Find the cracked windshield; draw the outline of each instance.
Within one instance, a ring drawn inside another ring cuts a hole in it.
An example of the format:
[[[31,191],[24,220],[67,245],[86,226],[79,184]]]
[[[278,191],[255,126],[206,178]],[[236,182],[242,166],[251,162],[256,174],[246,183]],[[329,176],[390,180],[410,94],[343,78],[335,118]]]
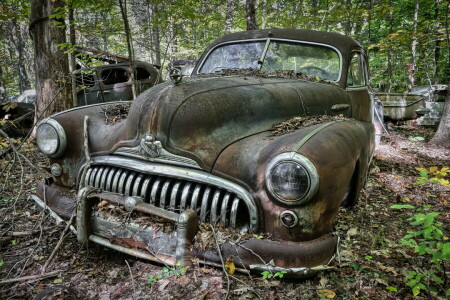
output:
[[[260,70],[266,71],[283,70],[292,70],[331,81],[338,81],[340,72],[340,59],[338,53],[334,50],[324,46],[299,43],[293,43],[281,41],[271,41]],[[219,72],[223,69],[238,68],[258,68],[265,44],[265,41],[229,44],[216,48],[209,54],[200,70],[200,73],[210,73]]]

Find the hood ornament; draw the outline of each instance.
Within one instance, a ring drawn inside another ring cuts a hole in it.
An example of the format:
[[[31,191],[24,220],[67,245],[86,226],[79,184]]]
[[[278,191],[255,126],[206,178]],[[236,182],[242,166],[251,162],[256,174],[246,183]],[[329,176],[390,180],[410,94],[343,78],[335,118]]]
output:
[[[142,155],[154,158],[158,157],[160,154],[160,149],[161,145],[160,142],[157,142],[154,136],[150,134],[148,134],[143,138],[141,139],[140,146],[140,152]]]
[[[183,76],[180,69],[176,68],[172,68],[169,73],[169,77],[172,82],[176,85],[176,84],[180,83],[183,77]]]

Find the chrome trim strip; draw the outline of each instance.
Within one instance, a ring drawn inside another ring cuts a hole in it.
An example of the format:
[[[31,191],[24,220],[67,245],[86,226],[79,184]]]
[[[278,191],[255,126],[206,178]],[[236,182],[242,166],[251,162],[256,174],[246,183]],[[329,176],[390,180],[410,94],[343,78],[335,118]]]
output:
[[[211,223],[214,225],[216,225],[218,219],[217,214],[217,208],[220,196],[221,191],[219,188],[214,194],[210,212],[211,214]]]
[[[167,196],[168,190],[169,192],[169,187],[171,183],[172,180],[171,179],[167,179],[162,187],[161,192],[159,207],[163,208],[164,209],[166,208]]]
[[[230,220],[230,224],[232,228],[236,228],[237,222],[237,215],[239,203],[239,198],[237,197],[235,197],[233,201],[232,207],[231,210]]]
[[[172,189],[172,191],[170,196],[170,200],[169,207],[173,210],[175,209],[176,205],[177,196],[179,188],[181,184],[181,181],[177,181],[174,185]]]
[[[99,187],[101,180],[100,182],[103,172],[104,172],[106,168],[102,167],[100,167],[96,175],[94,185],[95,187]]]
[[[84,182],[84,186],[89,186],[89,179],[91,174],[93,170],[94,169],[89,168],[86,173]]]
[[[141,182],[144,176],[141,174],[139,174],[134,182],[131,193],[131,195],[138,196],[140,194],[140,190],[139,189],[141,185]]]
[[[192,185],[191,182],[187,182],[182,192],[180,204],[180,208],[181,210],[185,210],[187,205],[187,198]]]
[[[106,179],[108,175],[111,170],[111,169],[109,166],[105,168],[104,172],[103,172],[100,180],[99,185],[102,184],[102,186],[98,187],[103,190],[107,189],[105,187],[106,183]]]
[[[117,193],[122,194],[124,193],[125,183],[129,173],[131,173],[127,170],[124,170],[121,175],[119,179],[118,188]]]
[[[89,108],[94,108],[97,106],[102,106],[119,104],[123,104],[127,103],[131,104],[133,102],[131,101],[113,101],[109,102],[106,102],[93,104],[77,107],[65,110],[64,111],[53,114],[52,117],[58,116],[62,114],[63,114],[77,110]],[[103,111],[99,110],[100,113],[103,113],[101,112]]]
[[[119,179],[121,175],[126,169],[118,169],[115,174],[112,184],[111,191],[116,194],[119,189]]]
[[[210,187],[206,187],[205,191],[204,191],[201,203],[200,219],[202,222],[206,222],[207,213],[208,205],[208,199],[211,192],[211,188]]]
[[[111,168],[110,172],[109,172],[107,180],[105,184],[105,188],[103,189],[107,190],[111,190],[112,188],[112,181],[114,177],[116,172],[117,172],[117,169],[113,168]]]
[[[133,182],[136,175],[136,173],[135,172],[131,172],[128,177],[125,183],[124,194],[125,195],[130,196],[131,194],[130,195],[131,190],[131,186]]]
[[[227,191],[238,195],[241,200],[245,203],[248,209],[249,217],[249,224],[252,232],[258,232],[259,228],[259,221],[257,207],[255,201],[249,192],[242,187],[228,180],[215,176],[203,171],[195,169],[191,169],[177,166],[159,164],[157,163],[143,163],[142,161],[118,156],[99,156],[91,158],[91,165],[106,165],[119,168],[126,167],[127,169],[152,175],[159,175],[163,174],[168,177],[195,182],[202,184],[216,186]],[[84,166],[80,169],[82,173]],[[84,182],[82,178],[80,182]]]
[[[93,173],[92,171],[91,175],[89,179],[89,182],[91,186],[95,187],[95,182],[97,174],[99,170],[98,168],[93,168]]]
[[[227,214],[228,212],[228,203],[230,199],[230,193],[226,193],[223,200],[221,207],[221,211],[220,222],[223,226],[227,226],[228,224]]]
[[[157,198],[158,188],[162,181],[162,178],[157,178],[155,182],[153,184],[151,190],[150,198],[150,202],[151,204],[156,206],[156,202]]]
[[[147,177],[144,182],[143,181],[142,187],[140,191],[141,196],[144,200],[145,202],[147,199],[147,194],[151,192],[148,191],[150,191],[149,186],[152,179],[152,177]],[[150,199],[149,200],[150,202]]]
[[[194,190],[191,203],[191,207],[190,208],[195,211],[196,210],[199,196],[202,185],[198,183],[197,183]]]
[[[159,156],[153,157],[143,154],[141,145],[134,147],[121,147],[116,150],[114,154],[142,160],[149,162],[153,162],[160,163],[177,165],[186,167],[195,168],[201,169],[199,165],[194,160],[181,156],[173,154],[163,148],[160,141],[156,141],[152,144],[157,147],[158,155]]]
[[[292,157],[294,157],[295,153],[310,139],[315,135],[324,129],[336,123],[341,122],[346,120],[342,119],[341,120],[337,120],[326,123],[325,123],[311,132],[307,135],[293,148],[292,153]]]

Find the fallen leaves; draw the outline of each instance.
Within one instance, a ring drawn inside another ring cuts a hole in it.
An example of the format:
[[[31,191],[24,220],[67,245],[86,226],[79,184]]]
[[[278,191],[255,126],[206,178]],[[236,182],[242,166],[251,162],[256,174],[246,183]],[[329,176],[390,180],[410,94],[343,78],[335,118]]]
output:
[[[224,266],[227,272],[231,275],[233,275],[234,274],[236,269],[235,265],[233,261],[233,257],[228,257],[226,261]]]
[[[295,117],[285,121],[273,125],[272,127],[271,136],[277,136],[286,134],[294,131],[298,129],[310,126],[324,123],[333,121],[346,119],[345,117],[341,116],[317,115],[319,116],[313,116]]]
[[[321,289],[323,290],[318,290],[317,293],[319,297],[327,299],[332,299],[336,297],[336,293],[334,291],[327,289]]]

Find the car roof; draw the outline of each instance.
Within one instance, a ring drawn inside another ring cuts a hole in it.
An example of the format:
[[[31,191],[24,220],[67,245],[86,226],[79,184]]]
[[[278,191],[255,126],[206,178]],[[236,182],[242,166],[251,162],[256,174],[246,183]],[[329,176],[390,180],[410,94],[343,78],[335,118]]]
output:
[[[315,43],[321,43],[333,46],[342,52],[346,52],[350,51],[354,48],[361,48],[361,45],[353,39],[353,38],[336,33],[312,30],[292,29],[264,29],[260,30],[253,30],[228,34],[216,40],[209,46],[207,50],[219,44],[230,41],[251,39],[268,38],[286,39],[304,41]]]

